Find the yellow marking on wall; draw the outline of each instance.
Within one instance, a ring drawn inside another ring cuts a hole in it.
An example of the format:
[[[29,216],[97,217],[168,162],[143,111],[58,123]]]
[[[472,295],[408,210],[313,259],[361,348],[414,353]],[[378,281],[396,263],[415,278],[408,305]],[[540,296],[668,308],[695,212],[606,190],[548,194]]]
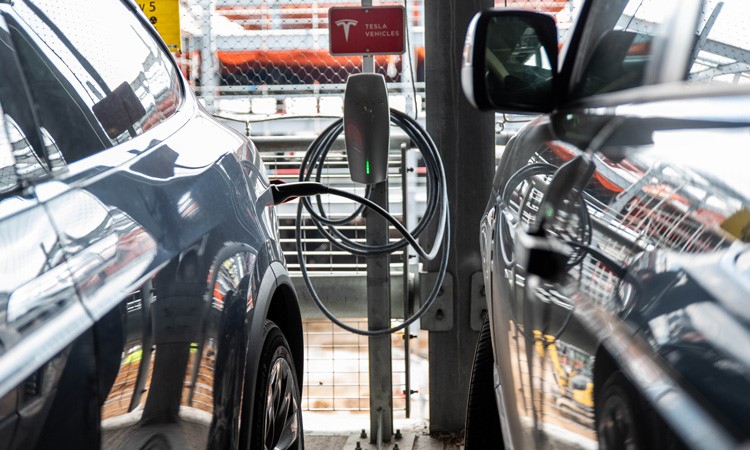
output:
[[[136,0],[137,4],[143,13],[156,29],[164,41],[172,52],[181,51],[179,0]]]

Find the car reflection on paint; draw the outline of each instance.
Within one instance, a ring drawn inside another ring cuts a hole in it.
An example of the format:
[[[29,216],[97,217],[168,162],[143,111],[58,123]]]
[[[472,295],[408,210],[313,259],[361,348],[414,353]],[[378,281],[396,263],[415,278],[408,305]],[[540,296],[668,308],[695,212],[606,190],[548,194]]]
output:
[[[275,212],[265,168],[252,142],[211,119],[188,90],[171,55],[132,1],[102,0],[84,5],[76,1],[20,0],[0,3],[0,251],[0,448],[302,448],[300,393],[303,362],[301,316],[279,243]]]
[[[467,412],[466,448],[737,448],[750,441],[750,376],[750,325],[748,261],[750,186],[745,175],[750,125],[746,114],[750,93],[742,84],[750,78],[745,65],[723,64],[750,53],[732,27],[750,15],[744,2],[671,2],[590,0],[583,4],[581,16],[560,54],[553,19],[533,12],[498,10],[479,14],[469,30],[463,80],[465,93],[476,106],[486,110],[542,113],[509,141],[498,164],[493,190],[482,221],[480,235],[488,314],[477,346]]]

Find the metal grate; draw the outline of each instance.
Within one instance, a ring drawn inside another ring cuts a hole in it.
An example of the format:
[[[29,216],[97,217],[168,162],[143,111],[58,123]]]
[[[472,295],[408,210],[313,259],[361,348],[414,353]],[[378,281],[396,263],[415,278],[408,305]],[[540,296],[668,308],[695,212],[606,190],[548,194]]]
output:
[[[302,406],[304,410],[333,411],[365,411],[369,409],[369,387],[368,338],[352,334],[337,327],[327,320],[317,319],[304,319],[303,323],[305,352],[305,363]],[[395,411],[403,411],[405,407],[406,383],[405,376],[403,344],[403,333],[397,333],[391,337],[393,377],[393,406]],[[412,373],[412,379],[426,379],[426,360],[426,336],[412,340],[412,368],[416,368],[416,375]],[[348,325],[366,329],[367,319],[352,319],[343,321]],[[426,383],[417,383],[416,394],[425,395]]]
[[[367,265],[366,258],[352,255],[345,251],[334,248],[309,219],[307,213],[303,212],[302,236],[303,250],[309,272],[316,272],[365,274]],[[280,239],[290,271],[296,275],[299,271],[299,264],[296,251],[296,219],[298,200],[278,206]],[[333,186],[361,195],[365,194],[365,186],[352,182],[349,177],[345,153],[332,151],[322,172],[321,183]],[[269,171],[269,177],[290,182],[298,179],[300,162],[303,156],[297,152],[263,152],[263,159]],[[419,153],[415,150],[411,150],[413,163],[408,166],[407,182],[409,186],[407,202],[416,220],[423,214],[426,197],[426,179],[417,161]],[[400,150],[392,150],[389,156],[389,211],[397,218],[403,221],[402,166],[402,155]],[[328,216],[335,219],[345,218],[355,211],[357,205],[346,199],[327,195],[322,197],[323,209]],[[365,243],[365,233],[364,220],[360,217],[348,225],[337,227],[344,235],[361,243]],[[392,271],[397,272],[402,269],[403,252],[397,252],[391,255]],[[391,228],[391,242],[400,239],[399,235]]]
[[[102,420],[120,416],[128,412],[132,406],[144,406],[147,395],[142,396],[138,405],[131,405],[137,380],[139,370],[142,363],[143,351],[140,346],[134,346],[127,351],[123,356],[118,374],[111,390],[102,407]],[[153,367],[155,352],[152,352],[149,364],[149,371],[147,380],[150,380]],[[148,392],[148,384],[145,388],[145,392]]]
[[[199,349],[198,343],[192,343],[190,347],[190,356],[185,378],[183,382],[183,390],[181,404],[186,406],[190,406],[213,414],[214,407],[213,388],[215,384],[215,374],[217,345],[215,339],[209,338],[206,343],[203,349]],[[198,371],[195,370],[195,364],[198,364]]]
[[[183,46],[176,58],[189,83],[209,111],[219,115],[253,120],[287,115],[322,116],[340,116],[342,112],[342,97],[347,76],[361,71],[361,56],[331,56],[328,51],[328,9],[333,6],[360,6],[362,2],[343,0],[180,0]],[[374,58],[376,71],[386,76],[390,107],[424,118],[425,28],[424,0],[406,0],[399,2],[374,0],[374,6],[403,4],[406,9],[408,51],[402,55],[379,55]],[[555,15],[560,37],[565,37],[582,2],[578,0],[497,0],[496,6],[533,9]],[[322,131],[321,122],[318,118],[295,122],[268,122],[253,127],[253,135],[278,136]],[[506,115],[498,115],[498,137],[503,142],[513,135],[529,117],[509,120]]]

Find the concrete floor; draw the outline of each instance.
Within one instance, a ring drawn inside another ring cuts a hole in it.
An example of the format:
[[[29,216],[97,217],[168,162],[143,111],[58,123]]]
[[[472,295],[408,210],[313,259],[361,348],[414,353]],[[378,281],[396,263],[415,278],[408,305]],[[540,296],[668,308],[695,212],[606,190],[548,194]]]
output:
[[[312,412],[306,411],[303,415],[305,431],[305,450],[377,450],[377,446],[370,443],[369,435],[363,438],[361,434],[363,429],[369,434],[369,415],[365,413],[339,412]],[[462,450],[461,440],[454,436],[430,436],[427,420],[422,419],[398,419],[394,420],[394,430],[400,430],[402,437],[382,446],[383,450]]]
[[[305,433],[305,450],[377,450],[376,445],[370,444],[368,439],[361,439],[358,433],[354,433],[348,436],[339,435],[311,434]],[[400,439],[383,445],[383,450],[462,450],[463,446],[455,444],[451,438],[444,439],[423,434],[419,435],[410,434],[406,434]],[[394,447],[398,444],[398,448]],[[357,446],[358,441],[360,446]]]

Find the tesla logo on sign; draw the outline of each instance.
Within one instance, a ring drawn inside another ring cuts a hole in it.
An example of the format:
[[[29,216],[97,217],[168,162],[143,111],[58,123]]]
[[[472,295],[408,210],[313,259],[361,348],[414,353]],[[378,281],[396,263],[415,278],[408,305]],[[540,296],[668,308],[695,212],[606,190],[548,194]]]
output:
[[[350,19],[343,19],[335,22],[336,25],[343,28],[345,35],[345,39],[348,43],[349,37],[349,33],[351,25],[352,26],[356,26],[358,23],[358,21]]]
[[[399,54],[405,53],[405,9],[401,6],[384,6],[382,7],[333,7],[329,9],[329,32],[330,54],[335,55]]]

